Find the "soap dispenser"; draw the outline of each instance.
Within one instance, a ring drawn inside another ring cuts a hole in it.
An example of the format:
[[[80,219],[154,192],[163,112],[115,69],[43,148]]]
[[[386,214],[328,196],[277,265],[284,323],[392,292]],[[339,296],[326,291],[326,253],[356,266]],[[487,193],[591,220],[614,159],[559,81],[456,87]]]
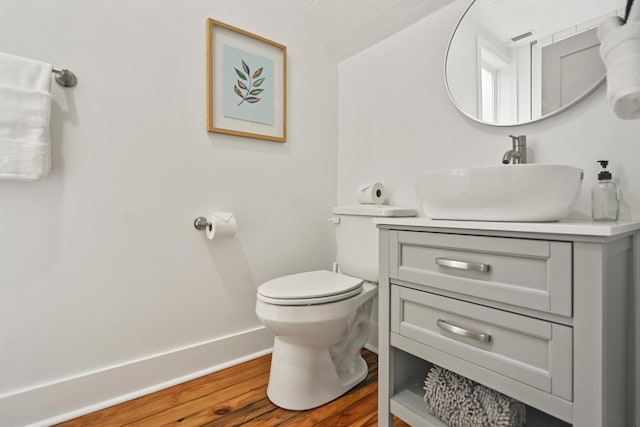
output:
[[[617,186],[612,181],[612,174],[606,169],[608,165],[609,161],[605,160],[598,160],[603,169],[598,173],[598,182],[592,187],[592,217],[594,221],[616,221],[618,217],[619,199]]]

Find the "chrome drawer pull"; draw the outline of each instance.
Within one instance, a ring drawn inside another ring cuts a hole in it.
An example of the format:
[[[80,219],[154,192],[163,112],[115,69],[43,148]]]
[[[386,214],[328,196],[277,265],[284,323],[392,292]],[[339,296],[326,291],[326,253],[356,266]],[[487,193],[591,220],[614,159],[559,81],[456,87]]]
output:
[[[451,324],[441,319],[437,319],[437,326],[442,329],[452,333],[458,335],[478,341],[483,343],[487,343],[491,341],[491,335],[467,330],[457,326]]]
[[[436,264],[441,266],[459,269],[465,270],[469,270],[481,272],[486,272],[490,271],[490,265],[486,264],[476,263],[471,263],[460,261],[453,260],[442,258],[436,258],[435,260]]]

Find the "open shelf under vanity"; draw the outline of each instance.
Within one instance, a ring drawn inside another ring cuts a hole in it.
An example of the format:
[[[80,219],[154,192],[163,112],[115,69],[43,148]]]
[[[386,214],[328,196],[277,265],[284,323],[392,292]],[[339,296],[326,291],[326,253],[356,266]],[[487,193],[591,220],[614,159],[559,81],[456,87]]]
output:
[[[405,378],[403,382],[398,384],[394,393],[390,400],[390,409],[393,414],[415,427],[448,427],[446,424],[430,413],[428,411],[424,401],[424,381],[433,364],[407,353],[402,355],[398,352],[402,351],[395,348],[396,358],[402,359],[404,367],[411,366],[411,372],[423,372],[422,378],[414,373],[413,378]],[[570,424],[556,418],[526,404],[526,427],[570,427]]]

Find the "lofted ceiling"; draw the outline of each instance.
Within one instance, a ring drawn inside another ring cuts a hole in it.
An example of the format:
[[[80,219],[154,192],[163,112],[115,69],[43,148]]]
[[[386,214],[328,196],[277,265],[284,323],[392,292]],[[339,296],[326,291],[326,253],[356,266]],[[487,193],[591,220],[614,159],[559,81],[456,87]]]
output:
[[[347,58],[375,44],[423,18],[443,6],[451,2],[451,0],[289,0],[301,17],[324,45],[329,53],[339,61]]]

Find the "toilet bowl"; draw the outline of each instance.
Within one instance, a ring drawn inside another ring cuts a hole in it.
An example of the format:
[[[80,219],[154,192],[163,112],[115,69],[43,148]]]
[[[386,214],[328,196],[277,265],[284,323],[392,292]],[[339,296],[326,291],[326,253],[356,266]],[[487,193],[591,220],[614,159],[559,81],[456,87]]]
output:
[[[340,396],[358,384],[367,376],[368,367],[360,352],[370,335],[370,319],[374,297],[377,293],[378,231],[371,218],[377,216],[415,216],[414,210],[379,205],[335,208],[333,222],[336,226],[336,238],[338,249],[338,260],[342,273],[320,270],[280,277],[264,283],[258,289],[256,308],[257,317],[274,336],[274,343],[267,394],[270,400],[279,407],[291,410],[305,410],[320,406]]]
[[[328,282],[344,279],[356,284],[356,288],[339,294],[317,296],[318,300],[333,298],[333,302],[313,303],[308,295],[302,296],[299,300],[285,299],[278,301],[271,297],[259,294],[255,312],[261,321],[275,336],[267,395],[273,403],[285,409],[296,410],[310,409],[324,404],[343,394],[363,380],[367,376],[368,368],[360,353],[369,335],[369,321],[372,299],[377,293],[377,285],[328,271],[315,271],[285,277],[280,279],[307,281],[324,280]]]

